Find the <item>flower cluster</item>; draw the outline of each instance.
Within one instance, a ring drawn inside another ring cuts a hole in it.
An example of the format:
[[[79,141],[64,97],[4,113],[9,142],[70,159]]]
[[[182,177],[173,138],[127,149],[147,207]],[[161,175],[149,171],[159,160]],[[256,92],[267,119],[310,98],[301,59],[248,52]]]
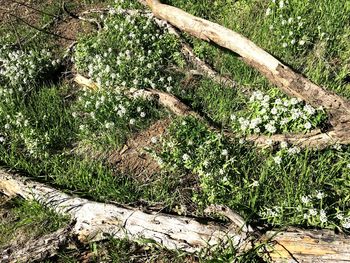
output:
[[[279,42],[284,49],[288,47],[292,50],[304,50],[306,45],[311,45],[314,40],[315,36],[321,39],[327,39],[326,33],[322,32],[320,25],[316,34],[312,33],[308,33],[308,30],[306,29],[307,21],[304,17],[305,15],[311,7],[309,7],[309,3],[302,3],[302,7],[291,3],[287,0],[271,0],[266,11],[266,21],[270,24],[269,28],[271,32]]]
[[[164,72],[170,63],[175,63],[175,57],[180,56],[177,48],[178,44],[174,36],[167,33],[163,33],[154,22],[151,16],[126,14],[120,14],[119,5],[117,9],[112,9],[106,17],[102,17],[104,26],[102,30],[94,35],[86,37],[80,40],[75,52],[74,60],[78,70],[85,73],[102,87],[107,88],[111,87],[116,88],[121,88],[125,87],[132,88],[162,88],[170,91],[172,88],[172,78],[166,78]]]
[[[298,99],[279,96],[273,89],[270,95],[264,93],[260,91],[254,91],[248,103],[248,113],[242,113],[237,115],[233,114],[231,116],[232,124],[235,131],[244,135],[253,134],[260,134],[262,133],[271,135],[273,134],[287,132],[308,131],[313,128],[316,127],[325,120],[326,115],[322,109],[316,109]]]
[[[169,129],[169,133],[167,137],[160,140],[161,146],[161,150],[157,150],[152,152],[159,163],[164,169],[171,171],[189,171],[199,175],[202,191],[209,203],[215,203],[221,197],[226,196],[238,189],[237,177],[240,173],[239,166],[239,161],[236,156],[243,150],[245,146],[239,143],[229,143],[226,138],[220,134],[208,131],[207,127],[191,117],[189,118],[181,119],[174,122]],[[256,184],[253,179],[246,184],[252,185]]]
[[[345,229],[350,229],[350,216],[345,216],[346,213],[334,210],[328,211],[325,205],[326,200],[327,196],[324,192],[318,190],[309,195],[304,195],[300,196],[296,206],[294,207],[289,207],[275,206],[270,208],[268,207],[264,207],[260,210],[259,215],[264,219],[271,223],[280,222],[285,217],[292,217],[298,224],[302,224],[310,226],[319,226],[326,227],[334,223],[341,227]]]
[[[155,104],[151,101],[147,101],[139,99],[130,99],[118,90],[112,89],[102,89],[95,91],[87,89],[82,91],[74,108],[72,115],[76,120],[78,127],[78,133],[81,139],[93,140],[98,138],[101,144],[106,140],[110,144],[114,145],[116,143],[115,136],[119,136],[121,134],[126,134],[130,131],[134,130],[147,124],[152,118],[156,116],[156,109]]]
[[[48,156],[47,146],[51,143],[48,133],[43,134],[38,134],[36,130],[32,126],[32,122],[28,116],[26,116],[21,112],[9,112],[5,114],[0,114],[1,117],[4,117],[3,121],[4,121],[3,129],[0,132],[0,143],[8,143],[16,141],[21,144],[25,153],[34,158],[39,158],[43,156]]]
[[[30,50],[29,52],[20,50],[11,51],[8,46],[0,47],[0,80],[4,82],[4,84],[9,84],[14,87],[21,91],[29,88],[31,84],[35,83],[41,79],[51,70],[59,64],[59,60],[54,60],[52,55],[49,51],[44,49],[40,51]]]
[[[309,37],[305,33],[304,26],[305,20],[300,15],[295,16],[290,7],[288,0],[272,0],[269,5],[266,11],[266,18],[271,20],[270,31],[277,37],[281,44],[283,48],[290,47],[301,47],[308,43]]]

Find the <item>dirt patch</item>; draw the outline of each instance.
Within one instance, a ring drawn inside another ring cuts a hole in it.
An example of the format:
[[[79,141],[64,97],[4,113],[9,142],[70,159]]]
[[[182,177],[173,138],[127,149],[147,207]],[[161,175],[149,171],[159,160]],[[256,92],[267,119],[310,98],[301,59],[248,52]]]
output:
[[[23,23],[18,19],[22,19],[30,24],[37,25],[41,18],[41,14],[33,9],[29,8],[25,6],[14,2],[10,0],[0,0],[0,23],[3,24],[8,23],[12,23],[16,27],[17,23]],[[44,1],[46,2],[42,4],[44,4],[48,3],[49,5],[52,1]],[[32,6],[29,2],[25,4]],[[25,1],[22,2],[25,3]],[[37,8],[40,9],[40,7]],[[35,9],[34,5],[33,6]]]
[[[65,48],[66,48],[76,40],[80,35],[87,34],[93,31],[93,27],[91,24],[81,21],[77,19],[70,18],[64,20],[59,23],[54,27],[53,32],[60,37],[57,38],[57,43],[60,47]]]
[[[44,14],[40,11],[45,9],[45,7],[54,6],[58,7],[59,3],[52,0],[40,1],[33,1],[13,0],[0,0],[0,25],[5,26],[5,28],[14,30],[20,27],[22,27],[30,29],[30,25],[37,28],[44,28],[44,31],[50,32],[56,35],[56,44],[61,47],[64,48],[68,47],[80,34],[85,34],[92,31],[94,28],[90,24],[71,17],[62,10],[55,14],[52,12],[52,22],[45,26],[42,23],[42,18]],[[75,6],[70,11],[74,14],[76,14],[90,8],[98,7],[101,5],[91,5],[87,6],[76,0],[70,2],[70,6]],[[30,35],[22,35],[18,37],[23,41],[26,37],[30,37]],[[42,11],[50,15],[52,11]],[[38,31],[32,28],[36,33]]]
[[[127,173],[130,172],[134,175],[136,175],[138,180],[143,181],[147,181],[154,174],[160,171],[160,168],[156,160],[145,151],[145,148],[150,148],[154,147],[154,140],[159,141],[160,136],[161,136],[166,132],[167,128],[170,124],[170,119],[164,119],[156,122],[148,128],[148,129],[137,134],[128,141],[121,151],[115,151],[111,153],[107,159],[108,163],[116,166],[119,171]]]

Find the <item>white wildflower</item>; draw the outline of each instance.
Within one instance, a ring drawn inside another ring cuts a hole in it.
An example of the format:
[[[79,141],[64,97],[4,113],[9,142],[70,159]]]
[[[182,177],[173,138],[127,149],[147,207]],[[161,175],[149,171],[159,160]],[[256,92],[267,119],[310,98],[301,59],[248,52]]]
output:
[[[284,1],[282,0],[279,2],[279,7],[281,10],[284,6]]]
[[[308,130],[311,129],[312,126],[310,122],[308,122],[304,124],[304,128]]]
[[[324,197],[324,193],[321,191],[317,191],[316,198],[318,199],[322,199]]]
[[[269,123],[264,126],[265,128],[268,132],[273,134],[274,133],[277,131],[276,127],[270,123]]]
[[[228,154],[228,150],[227,149],[223,149],[221,154],[224,156],[227,156]]]
[[[309,196],[302,196],[301,199],[302,203],[307,204],[311,202],[309,201],[311,201]]]
[[[312,208],[310,209],[309,210],[309,214],[312,216],[316,216],[318,213],[316,209]]]
[[[304,111],[310,115],[316,114],[315,113],[316,111],[311,105],[307,104],[304,106]]]
[[[281,165],[282,159],[280,156],[274,156],[276,157],[273,157],[274,162],[279,165],[280,163]]]
[[[271,110],[271,114],[276,115],[278,112],[277,108],[275,107],[274,106]]]
[[[253,187],[258,187],[259,186],[259,182],[258,181],[254,181],[251,185]]]
[[[280,148],[283,149],[287,148],[288,147],[288,143],[284,141],[283,140],[280,144]]]
[[[322,223],[326,223],[328,220],[325,210],[321,209],[320,212],[320,220]]]
[[[288,153],[289,155],[293,155],[299,153],[300,153],[300,148],[296,146],[288,149]]]
[[[272,139],[268,139],[266,142],[268,146],[272,146],[273,144],[273,140]]]
[[[190,159],[190,156],[189,155],[185,153],[186,154],[183,154],[182,158],[185,162],[186,161]]]
[[[107,122],[105,125],[106,129],[110,129],[114,127],[114,123],[112,122]]]

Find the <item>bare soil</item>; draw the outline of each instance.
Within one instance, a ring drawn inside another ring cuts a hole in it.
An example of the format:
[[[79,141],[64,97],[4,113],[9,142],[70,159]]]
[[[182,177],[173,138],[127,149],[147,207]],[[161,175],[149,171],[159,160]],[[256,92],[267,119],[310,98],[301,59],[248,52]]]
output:
[[[152,142],[152,138],[156,138],[158,142],[159,139],[166,131],[170,123],[170,119],[164,119],[158,121],[153,124],[147,129],[137,134],[128,141],[121,151],[113,151],[107,159],[109,163],[117,167],[118,170],[125,173],[131,173],[137,176],[137,180],[145,182],[154,174],[160,172],[160,168],[156,160],[145,151],[146,148],[152,148],[156,145]]]

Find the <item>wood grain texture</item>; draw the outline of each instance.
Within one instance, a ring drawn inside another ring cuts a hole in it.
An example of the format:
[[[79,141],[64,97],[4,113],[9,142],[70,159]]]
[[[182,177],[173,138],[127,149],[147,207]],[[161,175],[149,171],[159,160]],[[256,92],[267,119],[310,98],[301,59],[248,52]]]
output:
[[[0,192],[11,195],[15,194],[27,199],[34,199],[59,213],[69,215],[75,223],[72,227],[70,233],[83,243],[102,240],[109,237],[120,238],[128,237],[131,241],[143,238],[154,240],[169,249],[177,249],[192,253],[208,247],[224,246],[229,243],[235,245],[238,251],[243,252],[257,246],[264,245],[260,252],[262,256],[268,258],[273,262],[319,262],[323,263],[338,262],[350,262],[350,237],[343,234],[336,234],[329,230],[303,230],[299,229],[271,230],[264,234],[247,225],[241,217],[236,213],[223,206],[213,206],[208,208],[210,212],[221,213],[231,220],[231,224],[227,225],[220,224],[210,219],[202,219],[158,213],[146,213],[133,208],[95,202],[78,197],[74,197],[40,183],[32,181],[27,178],[0,170]]]

